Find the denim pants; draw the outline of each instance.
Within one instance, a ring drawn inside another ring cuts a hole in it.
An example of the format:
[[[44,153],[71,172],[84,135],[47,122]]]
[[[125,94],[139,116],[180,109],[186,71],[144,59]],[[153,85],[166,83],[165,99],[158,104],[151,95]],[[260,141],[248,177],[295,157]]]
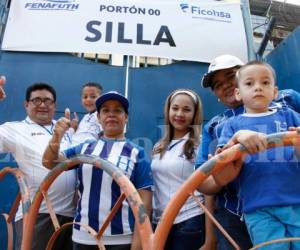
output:
[[[33,235],[31,250],[45,250],[48,242],[50,238],[54,232],[54,227],[51,220],[50,215],[42,213],[38,214],[34,228]],[[52,249],[55,250],[72,250],[72,228],[73,227],[69,226],[61,232],[56,240]],[[15,222],[16,238],[16,243],[15,250],[21,250],[21,244],[23,232],[23,219],[22,219]],[[73,218],[60,215],[57,215],[58,221],[62,225],[68,222],[72,222]]]
[[[239,246],[240,246],[241,250],[247,250],[252,247],[252,244],[245,223],[241,221],[240,217],[228,211],[227,209],[223,208],[218,208],[215,212],[215,216],[218,221],[224,228],[227,232],[236,242]],[[216,229],[217,241],[217,249],[220,250],[233,250],[234,248],[218,229]]]
[[[173,225],[168,236],[164,249],[167,250],[197,250],[204,244],[205,236],[205,218],[204,214],[202,214],[191,218],[185,221]],[[154,225],[155,229],[157,225]]]
[[[286,206],[270,207],[262,208],[250,213],[245,213],[245,220],[252,240],[255,245],[261,243],[272,240],[276,239],[294,237],[300,237],[300,206]],[[295,240],[294,242],[280,243],[269,245],[265,247],[259,248],[262,250],[300,250],[300,242]]]

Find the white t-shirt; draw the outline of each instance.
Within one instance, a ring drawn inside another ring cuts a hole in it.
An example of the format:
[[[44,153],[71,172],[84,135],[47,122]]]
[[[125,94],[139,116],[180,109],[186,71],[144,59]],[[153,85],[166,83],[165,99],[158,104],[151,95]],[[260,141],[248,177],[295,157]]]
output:
[[[84,142],[88,140],[97,140],[99,139],[99,135],[102,130],[102,128],[98,120],[97,115],[97,111],[95,112],[86,114],[82,119],[80,122],[76,131],[73,135],[72,138],[72,145],[74,146]]]
[[[0,152],[3,153],[10,152],[14,157],[18,165],[20,170],[24,173],[26,181],[30,191],[30,198],[32,200],[40,184],[49,172],[49,170],[42,165],[42,157],[48,143],[52,136],[55,121],[52,121],[52,125],[46,126],[42,126],[37,124],[28,117],[25,120],[17,122],[6,122],[0,126]],[[48,191],[49,198],[56,213],[65,216],[73,217],[75,210],[73,202],[76,182],[76,173],[73,169],[69,171],[64,172],[57,178],[51,186]],[[70,139],[67,132],[62,140],[60,149],[62,150],[70,146]],[[22,218],[22,206],[20,203],[16,216],[16,221]],[[49,213],[44,202],[43,202],[38,213]]]
[[[194,162],[188,161],[183,153],[183,147],[188,137],[186,136],[181,139],[177,140],[172,140],[169,145],[167,150],[161,160],[159,154],[154,154],[152,161],[151,166],[153,174],[154,185],[153,208],[153,223],[157,224],[161,216],[167,205],[179,188],[188,178],[194,171]],[[179,212],[174,222],[176,224],[203,213],[203,211],[192,197],[189,197],[184,205]],[[202,203],[204,199],[202,194],[196,191],[195,190],[195,195],[200,198]]]

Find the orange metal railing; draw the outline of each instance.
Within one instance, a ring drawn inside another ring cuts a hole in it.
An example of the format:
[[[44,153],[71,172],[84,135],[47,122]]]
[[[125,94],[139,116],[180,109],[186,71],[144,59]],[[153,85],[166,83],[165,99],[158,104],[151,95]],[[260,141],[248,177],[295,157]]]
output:
[[[10,174],[11,174],[16,178],[19,188],[19,192],[13,204],[13,205],[8,214],[4,213],[0,214],[4,216],[6,222],[7,228],[7,249],[9,250],[13,250],[13,227],[12,222],[19,205],[20,201],[22,201],[23,215],[23,222],[24,220],[23,227],[23,232],[25,228],[25,224],[28,218],[27,218],[31,202],[30,201],[29,190],[27,185],[23,174],[22,171],[16,168],[4,167],[0,172],[0,181],[5,175]]]
[[[94,156],[80,155],[59,164],[49,173],[42,183],[33,200],[31,206],[28,194],[28,189],[25,193],[23,190],[27,189],[19,183],[22,196],[24,210],[26,229],[24,231],[22,243],[22,250],[29,250],[31,245],[33,228],[40,205],[43,199],[45,199],[55,228],[55,232],[49,242],[47,249],[51,249],[55,240],[58,235],[65,227],[74,224],[70,223],[60,226],[53,211],[51,204],[47,196],[47,191],[51,184],[63,171],[67,171],[74,168],[81,163],[88,163],[98,168],[102,169],[111,176],[118,184],[123,192],[119,198],[115,206],[107,217],[105,222],[97,232],[87,225],[81,225],[89,231],[95,239],[100,249],[105,249],[101,241],[101,236],[118,209],[123,200],[127,199],[135,217],[142,244],[143,250],[162,250],[174,220],[180,209],[185,203],[189,196],[193,196],[193,192],[203,183],[208,176],[221,170],[230,162],[238,159],[247,154],[246,150],[241,144],[237,144],[232,147],[213,157],[196,170],[182,186],[178,190],[167,206],[157,227],[153,233],[150,221],[140,197],[133,185],[120,169],[109,162]],[[300,145],[300,135],[296,131],[273,134],[268,136],[268,148],[291,145],[296,143]],[[257,249],[263,245],[273,244],[277,242],[291,241],[300,240],[300,238],[295,238],[291,239],[280,239],[264,243],[254,247],[253,249]],[[235,249],[239,249],[239,246],[224,232],[223,232],[230,241]],[[222,231],[222,227],[214,220],[213,221]],[[206,213],[209,213],[202,204],[198,204],[203,208]],[[11,215],[9,217],[11,222]],[[0,177],[3,169],[0,173]]]

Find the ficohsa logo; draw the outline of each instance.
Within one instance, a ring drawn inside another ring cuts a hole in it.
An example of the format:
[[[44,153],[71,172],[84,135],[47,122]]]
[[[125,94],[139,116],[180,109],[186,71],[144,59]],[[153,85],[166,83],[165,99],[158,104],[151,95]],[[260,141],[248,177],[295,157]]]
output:
[[[182,12],[191,14],[192,18],[198,18],[211,20],[218,21],[227,22],[231,22],[231,15],[229,12],[223,11],[219,9],[214,9],[214,7],[209,7],[205,6],[205,7],[190,5],[186,3],[181,3],[180,6]]]
[[[79,4],[75,2],[77,0],[34,0],[36,1],[27,2],[25,5],[25,9],[32,10],[59,10],[74,11],[78,9],[79,8]]]
[[[180,4],[180,6],[183,12],[188,12],[189,5],[185,3],[181,3],[183,4]]]

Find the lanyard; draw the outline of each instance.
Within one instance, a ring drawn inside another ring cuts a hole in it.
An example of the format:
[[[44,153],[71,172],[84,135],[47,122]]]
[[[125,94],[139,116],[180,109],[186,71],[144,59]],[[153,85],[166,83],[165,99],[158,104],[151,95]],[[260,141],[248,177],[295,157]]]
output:
[[[27,124],[35,124],[43,128],[48,134],[53,135],[53,130],[54,124],[55,123],[51,122],[51,126],[50,130],[46,127],[44,125],[40,125],[40,124],[33,122],[29,122],[26,118],[25,121]]]
[[[53,129],[54,125],[52,121],[50,130],[46,127],[43,125],[37,124],[41,127],[51,135],[53,135]]]
[[[49,135],[53,135],[54,124],[55,123],[51,122],[51,126],[49,130],[46,126],[38,124],[34,122],[30,123],[26,118],[25,121],[28,124],[35,124],[39,126],[45,130]],[[65,133],[63,137],[66,141],[71,142],[71,139],[68,133]]]
[[[186,139],[181,139],[179,140],[173,144],[169,146],[167,150],[169,151],[173,148],[178,144],[184,140]]]

